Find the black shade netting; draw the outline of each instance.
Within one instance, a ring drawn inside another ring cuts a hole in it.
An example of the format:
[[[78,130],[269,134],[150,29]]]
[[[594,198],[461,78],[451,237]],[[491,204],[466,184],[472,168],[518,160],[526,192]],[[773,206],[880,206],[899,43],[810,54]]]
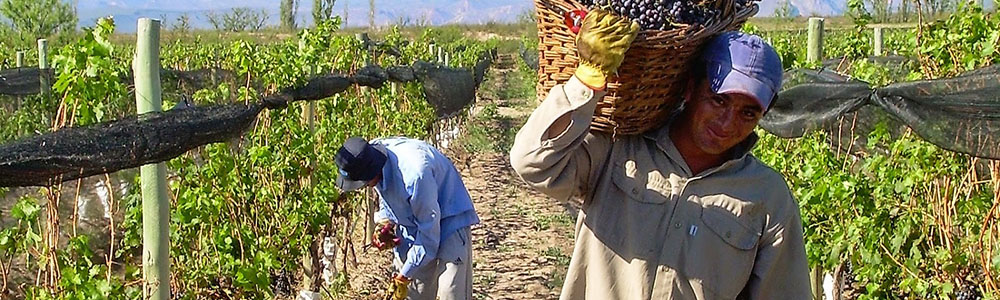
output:
[[[223,82],[233,82],[237,79],[235,72],[219,68],[207,68],[187,71],[166,69],[161,71],[161,80],[169,82],[175,82],[178,89],[196,91],[202,89],[217,86]],[[125,82],[133,83],[133,79],[127,78]]]
[[[351,84],[377,88],[382,87],[387,81],[406,82],[418,80],[424,85],[428,102],[434,107],[439,117],[449,116],[456,113],[474,100],[475,90],[484,79],[486,71],[492,65],[494,52],[485,55],[474,65],[473,70],[454,68],[432,63],[418,62],[411,66],[392,66],[385,69],[374,64],[360,69],[353,75],[326,75],[313,78],[308,87],[300,90],[301,95],[290,94],[295,100],[316,100],[331,96],[344,90]],[[197,90],[217,85],[221,82],[228,82],[236,78],[233,71],[215,68],[188,71],[172,70],[161,70],[161,79],[165,82],[176,83],[177,88],[185,90]],[[40,93],[40,71],[36,68],[20,68],[0,71],[0,94],[13,95],[31,95]],[[126,74],[121,80],[129,84],[133,81],[131,74]],[[47,76],[52,76],[52,72],[48,69]]]
[[[434,107],[438,117],[444,117],[451,116],[460,111],[474,100],[477,86],[475,78],[470,70],[461,68],[452,68],[424,62],[418,62],[413,64],[413,70],[416,77],[423,85],[426,98],[429,103]]]
[[[841,116],[865,104],[871,92],[870,86],[866,83],[852,80],[828,70],[820,71],[797,69],[786,72],[784,78],[784,89],[780,93],[778,99],[759,124],[770,132],[781,137],[788,138],[800,137],[810,130],[825,128],[832,125],[839,120]]]
[[[908,125],[922,138],[945,149],[989,158],[1000,159],[1000,73],[970,75],[944,79],[893,84],[876,90],[874,101],[889,113]]]
[[[48,134],[26,138],[0,146],[0,186],[42,186],[69,180],[136,167],[146,164],[166,161],[198,146],[223,141],[238,136],[252,124],[264,106],[258,105],[233,104],[220,106],[197,107],[171,110],[166,112],[145,114],[111,122],[96,124],[91,126],[62,129]]]
[[[866,83],[841,76],[829,71],[793,70],[786,73],[785,87],[771,111],[759,123],[765,130],[786,138],[799,137],[811,130],[828,130],[839,144],[862,147],[865,136],[880,123],[885,124],[895,136],[906,126],[923,139],[944,149],[990,159],[1000,159],[1000,75],[997,67],[988,67],[951,78],[898,83],[878,88],[872,88]]]
[[[907,71],[908,64],[916,61],[910,57],[892,55],[894,56],[871,56],[863,59],[869,63],[876,64],[889,68],[889,72],[900,71]],[[833,58],[825,60],[822,63],[823,67],[827,69],[836,69],[834,70],[842,69],[849,66],[853,61],[850,59],[843,57],[838,58]]]
[[[187,90],[197,90],[217,85],[222,82],[231,82],[235,80],[235,73],[231,71],[217,68],[186,71],[165,69],[161,71],[161,79],[166,82],[176,83],[177,87]],[[0,70],[0,95],[22,96],[40,93],[42,71],[36,67],[26,68]],[[48,77],[50,86],[55,82],[53,69],[45,69],[44,74]],[[121,82],[129,84],[133,82],[132,73],[122,75]]]
[[[53,72],[50,68],[43,71],[37,68],[14,68],[0,71],[0,94],[5,95],[20,96],[31,95],[40,93],[40,88],[41,76],[48,77],[50,85],[52,82]]]
[[[259,103],[247,105],[241,104],[202,107],[185,105],[166,112],[151,113],[83,127],[66,128],[50,133],[19,140],[0,145],[0,187],[31,186],[42,186],[169,160],[197,147],[237,137],[252,125],[258,114],[264,109],[278,109],[286,107],[290,102],[324,99],[346,90],[353,84],[377,88],[383,86],[387,80],[407,81],[418,80],[424,85],[427,99],[438,112],[439,116],[457,113],[475,98],[476,81],[471,70],[445,67],[440,65],[419,62],[412,67],[399,66],[386,69],[376,66],[364,67],[351,76],[339,75],[326,75],[314,77],[306,83],[263,98]]]

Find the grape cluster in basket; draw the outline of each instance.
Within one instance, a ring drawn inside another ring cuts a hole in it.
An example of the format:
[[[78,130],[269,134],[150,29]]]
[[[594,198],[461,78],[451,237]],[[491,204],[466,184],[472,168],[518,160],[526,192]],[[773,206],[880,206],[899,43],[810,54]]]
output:
[[[617,15],[626,17],[639,23],[641,30],[670,30],[685,25],[704,24],[711,20],[719,17],[721,11],[713,6],[710,0],[599,0],[581,0],[581,3],[589,7],[609,9]],[[740,9],[749,5],[752,0],[735,0],[736,8]]]

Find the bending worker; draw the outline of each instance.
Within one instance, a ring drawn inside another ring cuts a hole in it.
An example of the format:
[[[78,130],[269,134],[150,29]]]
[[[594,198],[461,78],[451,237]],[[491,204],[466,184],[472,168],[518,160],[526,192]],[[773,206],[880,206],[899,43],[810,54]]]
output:
[[[562,85],[555,86],[518,132],[510,157],[513,168],[526,182],[554,198],[567,199],[579,194],[584,202],[577,221],[575,246],[560,299],[810,299],[809,277],[799,208],[782,176],[749,154],[758,139],[753,129],[774,100],[782,79],[782,66],[774,49],[757,36],[735,32],[726,32],[707,42],[699,62],[692,68],[682,110],[664,124],[641,135],[616,137],[589,129],[598,100],[605,95],[606,77],[615,73],[638,30],[638,25],[597,9],[586,15],[577,40],[580,63],[574,76]]]
[[[377,231],[371,243],[382,250],[394,248],[395,263],[398,273],[392,280],[392,290],[395,299],[415,299],[470,300],[472,295],[472,255],[470,226],[480,222],[470,197],[456,169],[449,159],[431,145],[419,140],[404,138],[388,138],[374,140],[370,143],[361,138],[353,137],[348,139],[336,154],[335,161],[341,171],[336,184],[346,192],[372,186],[379,196],[379,208],[374,217],[380,228],[387,228],[385,232]]]

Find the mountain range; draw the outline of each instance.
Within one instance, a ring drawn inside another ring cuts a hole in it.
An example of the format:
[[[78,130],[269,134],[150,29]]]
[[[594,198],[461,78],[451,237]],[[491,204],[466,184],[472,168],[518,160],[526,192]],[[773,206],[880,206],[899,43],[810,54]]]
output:
[[[235,7],[246,7],[267,12],[268,16],[267,24],[278,24],[279,0],[76,0],[81,26],[89,26],[94,24],[96,19],[105,16],[114,16],[119,32],[134,32],[137,19],[143,17],[159,18],[163,20],[166,27],[183,15],[188,15],[194,28],[212,28],[205,14],[210,12],[223,13]],[[510,22],[525,14],[530,13],[533,8],[533,0],[376,0],[375,24],[380,25],[407,23],[428,23],[434,25],[453,23],[463,23]],[[830,16],[842,14],[846,8],[846,0],[789,0],[790,8],[794,15],[815,16]],[[333,10],[336,15],[347,16],[347,26],[366,26],[369,22],[369,1],[361,0],[338,0]],[[297,24],[312,24],[311,10],[313,1],[299,0]],[[761,8],[757,16],[771,16],[782,0],[762,0],[759,4]]]

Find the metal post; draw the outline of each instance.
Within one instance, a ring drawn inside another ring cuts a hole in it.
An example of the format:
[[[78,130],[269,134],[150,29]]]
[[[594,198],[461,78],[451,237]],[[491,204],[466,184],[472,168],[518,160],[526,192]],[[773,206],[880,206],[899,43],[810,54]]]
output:
[[[883,27],[879,26],[875,27],[874,28],[874,52],[876,56],[882,56],[884,55],[883,50]]]
[[[808,43],[807,62],[820,63],[823,59],[823,28],[824,18],[816,18],[814,17],[809,19],[808,36]]]
[[[170,299],[169,256],[169,201],[167,192],[166,167],[164,163],[159,163],[140,166],[141,177],[143,236],[142,262],[144,283],[143,288],[143,299],[165,300]],[[160,76],[159,45],[161,22],[157,20],[142,17],[138,22],[136,54],[133,65],[137,110],[139,114],[162,111]]]
[[[43,95],[47,95],[50,87],[49,83],[49,79],[46,75],[47,73],[45,70],[49,69],[47,58],[48,47],[48,43],[46,39],[37,39],[38,51],[38,62],[40,82],[40,91]]]

